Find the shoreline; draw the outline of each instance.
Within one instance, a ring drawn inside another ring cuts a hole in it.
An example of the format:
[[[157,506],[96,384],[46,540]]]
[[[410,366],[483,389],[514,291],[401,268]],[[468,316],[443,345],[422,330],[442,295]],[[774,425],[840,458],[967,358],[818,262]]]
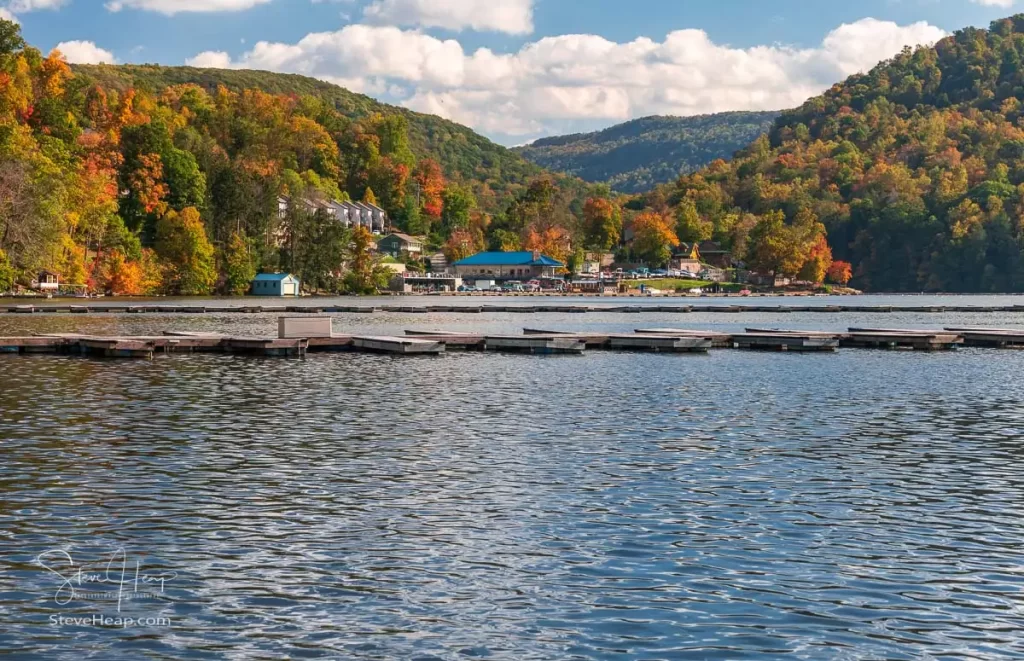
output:
[[[318,305],[314,303],[302,305],[135,305],[124,304],[67,305],[0,305],[0,314],[22,315],[49,314],[281,314],[289,313],[308,314],[329,314],[346,313],[361,314],[394,313],[420,314],[431,313],[622,313],[630,314],[667,312],[685,314],[707,312],[732,314],[751,313],[774,313],[783,314],[799,312],[832,313],[879,313],[884,314],[898,312],[925,313],[965,312],[976,313],[1024,313],[1024,305],[921,305],[917,306],[885,305],[720,305],[654,305],[596,306],[580,304],[566,305],[458,305],[454,306],[436,305],[403,306],[397,305]]]

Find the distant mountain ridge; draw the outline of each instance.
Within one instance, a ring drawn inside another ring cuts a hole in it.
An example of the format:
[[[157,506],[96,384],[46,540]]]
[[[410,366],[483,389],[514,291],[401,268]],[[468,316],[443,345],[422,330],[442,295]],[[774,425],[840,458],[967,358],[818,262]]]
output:
[[[630,121],[601,131],[545,138],[514,150],[528,160],[547,169],[577,176],[589,182],[607,182],[614,190],[625,193],[645,192],[656,185],[671,182],[680,176],[697,170],[720,158],[728,159],[769,130],[780,112],[731,112],[688,117],[652,116]]]

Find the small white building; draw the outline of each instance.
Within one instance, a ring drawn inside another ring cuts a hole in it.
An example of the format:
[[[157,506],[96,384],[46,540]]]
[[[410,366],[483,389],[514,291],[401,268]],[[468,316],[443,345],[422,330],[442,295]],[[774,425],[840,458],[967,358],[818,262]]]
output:
[[[60,289],[60,278],[59,274],[49,271],[43,271],[38,275],[37,290],[45,292],[54,292]]]

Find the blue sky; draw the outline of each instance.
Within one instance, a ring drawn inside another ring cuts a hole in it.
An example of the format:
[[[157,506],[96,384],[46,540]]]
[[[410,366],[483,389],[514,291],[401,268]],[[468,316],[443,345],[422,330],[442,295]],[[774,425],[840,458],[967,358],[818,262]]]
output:
[[[543,135],[602,127],[647,114],[693,114],[735,109],[776,109],[793,106],[845,76],[867,68],[905,45],[931,42],[965,25],[986,26],[991,20],[1014,13],[1013,0],[864,0],[858,3],[821,0],[433,0],[0,0],[21,23],[26,38],[44,51],[61,44],[69,59],[258,68],[302,73],[338,83],[386,101],[459,120],[504,143],[518,144]]]

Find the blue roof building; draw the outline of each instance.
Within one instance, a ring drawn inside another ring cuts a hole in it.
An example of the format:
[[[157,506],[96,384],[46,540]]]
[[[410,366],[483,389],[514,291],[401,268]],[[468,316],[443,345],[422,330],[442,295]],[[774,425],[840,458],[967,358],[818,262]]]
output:
[[[256,296],[280,297],[289,296],[300,296],[300,283],[299,279],[292,275],[279,273],[275,274],[264,273],[256,276],[253,281],[251,287],[251,295]]]
[[[498,280],[527,280],[540,277],[554,277],[565,266],[561,262],[536,251],[522,251],[518,252],[483,252],[459,261],[453,264],[457,274],[466,278],[484,278]]]

